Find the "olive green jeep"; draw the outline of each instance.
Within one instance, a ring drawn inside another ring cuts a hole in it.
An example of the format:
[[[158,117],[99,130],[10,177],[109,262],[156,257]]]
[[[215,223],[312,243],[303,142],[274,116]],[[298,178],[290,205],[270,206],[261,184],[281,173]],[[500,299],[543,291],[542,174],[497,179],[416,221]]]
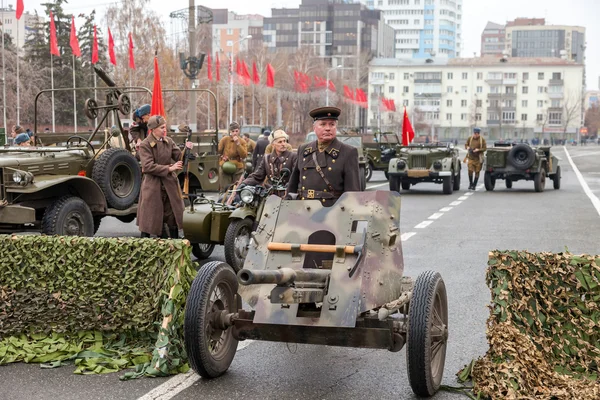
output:
[[[494,191],[496,180],[504,178],[507,189],[511,189],[514,181],[525,180],[534,181],[534,190],[537,192],[543,192],[545,188],[546,178],[550,178],[553,182],[554,189],[560,189],[561,175],[561,170],[557,157],[553,155],[550,146],[545,146],[533,147],[525,143],[496,142],[493,147],[487,149],[484,159],[483,167],[484,175],[484,184],[487,191]]]
[[[456,190],[460,190],[461,170],[461,162],[458,149],[451,143],[432,143],[428,144],[412,144],[408,146],[400,146],[396,157],[390,160],[388,169],[390,190],[399,191],[400,187],[404,190],[409,190],[411,186],[423,182],[441,183],[443,186],[443,194],[451,194]]]
[[[367,159],[366,182],[370,181],[373,171],[383,171],[387,180],[388,178],[388,169],[390,160],[396,156],[398,149],[401,144],[396,134],[392,132],[386,132],[373,135],[363,136],[363,142],[364,152]]]

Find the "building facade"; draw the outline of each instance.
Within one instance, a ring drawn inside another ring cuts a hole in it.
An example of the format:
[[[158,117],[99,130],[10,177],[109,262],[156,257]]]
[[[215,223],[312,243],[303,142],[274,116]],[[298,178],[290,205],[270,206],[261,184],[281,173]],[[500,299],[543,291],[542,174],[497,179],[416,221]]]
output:
[[[505,41],[506,35],[505,30],[505,26],[491,22],[488,22],[482,34],[481,39],[481,56],[490,55],[502,56],[505,50]]]
[[[385,22],[395,29],[395,58],[427,58],[433,55],[440,57],[460,57],[462,42],[462,0],[360,0],[369,8],[382,10]]]
[[[23,48],[29,34],[37,24],[43,21],[42,18],[28,12],[24,12],[20,20],[16,20],[16,11],[10,4],[8,8],[0,8],[0,24],[5,31],[9,35],[14,43],[21,49]]]
[[[506,58],[489,56],[472,58],[423,60],[373,59],[369,71],[369,124],[372,129],[396,131],[401,130],[402,106],[406,106],[418,134],[430,136],[432,128],[439,139],[465,139],[471,134],[472,126],[482,127],[485,136],[492,139],[545,137],[552,138],[575,137],[582,124],[582,104],[584,93],[584,66],[577,62],[554,58]],[[382,111],[380,98],[394,99],[398,112]]]
[[[239,52],[244,52],[249,50],[262,48],[263,36],[263,16],[259,15],[239,15],[226,9],[213,9],[213,21],[212,25],[213,47],[216,51],[220,51],[224,53],[228,53],[232,52],[234,56]],[[248,35],[252,35],[252,38],[244,40]]]

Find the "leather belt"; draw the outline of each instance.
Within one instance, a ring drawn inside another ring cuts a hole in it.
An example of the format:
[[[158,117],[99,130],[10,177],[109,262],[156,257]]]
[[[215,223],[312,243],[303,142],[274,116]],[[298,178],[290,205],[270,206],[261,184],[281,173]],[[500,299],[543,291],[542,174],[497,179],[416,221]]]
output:
[[[304,199],[336,199],[340,197],[342,193],[332,192],[334,193],[329,192],[313,190],[301,190],[300,192],[299,190],[299,195]]]

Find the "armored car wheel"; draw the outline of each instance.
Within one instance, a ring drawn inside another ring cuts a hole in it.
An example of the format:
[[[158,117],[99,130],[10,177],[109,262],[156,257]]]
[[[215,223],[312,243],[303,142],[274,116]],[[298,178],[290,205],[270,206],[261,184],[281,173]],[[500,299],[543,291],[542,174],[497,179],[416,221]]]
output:
[[[236,273],[240,271],[243,267],[245,259],[247,254],[251,236],[253,221],[248,218],[233,220],[229,225],[226,232],[224,242],[224,248],[225,258],[228,264],[231,265]]]
[[[384,175],[387,181],[388,179],[389,181],[389,173],[386,171],[384,171]]]
[[[67,195],[60,198],[46,208],[42,220],[42,233],[49,235],[80,236],[85,236],[90,237],[94,235],[95,224],[93,215],[87,204],[81,198],[71,195]]]
[[[184,321],[184,340],[186,349],[192,369],[204,378],[215,378],[226,372],[234,358],[238,342],[232,335],[232,330],[223,326],[221,316],[223,312],[231,313],[237,311],[236,296],[238,285],[237,277],[231,268],[225,263],[218,261],[213,261],[204,265],[194,280],[187,298]]]
[[[489,172],[485,172],[484,177],[484,184],[486,191],[493,191],[495,187],[495,178],[493,178]]]
[[[560,166],[557,166],[557,168],[556,172],[552,177],[551,179],[553,180],[553,187],[555,190],[559,190],[561,185],[561,170]]]
[[[428,397],[434,395],[440,387],[444,368],[448,334],[448,315],[446,290],[445,285],[439,273],[432,271],[426,271],[419,275],[415,283],[409,309],[407,340],[407,367],[409,382],[414,393],[418,396]]]
[[[546,174],[545,169],[541,167],[540,172],[539,172],[535,174],[534,179],[534,186],[535,192],[543,192],[545,188]]]
[[[214,250],[215,246],[215,244],[200,243],[193,243],[192,246],[192,254],[199,259],[207,259],[211,255]]]

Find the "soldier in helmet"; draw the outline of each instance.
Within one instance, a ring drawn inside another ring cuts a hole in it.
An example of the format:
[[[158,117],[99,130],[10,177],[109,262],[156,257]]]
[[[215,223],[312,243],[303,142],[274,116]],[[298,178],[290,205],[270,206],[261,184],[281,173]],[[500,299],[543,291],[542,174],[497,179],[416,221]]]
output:
[[[480,136],[481,131],[480,128],[476,127],[473,130],[473,135],[467,139],[465,146],[468,152],[467,156],[468,162],[468,175],[470,184],[469,186],[469,190],[475,190],[476,188],[482,166],[484,152],[486,151],[487,147],[485,139]]]
[[[313,128],[318,140],[301,145],[298,149],[298,157],[288,187],[288,193],[297,193],[299,199],[318,199],[326,206],[331,206],[346,191],[360,191],[358,153],[357,149],[336,139],[338,118],[341,112],[340,108],[332,107],[322,107],[311,110],[309,114],[314,119]]]
[[[242,177],[245,169],[245,160],[248,153],[246,141],[240,137],[240,126],[237,122],[232,122],[229,127],[229,135],[222,138],[218,145],[218,152],[220,156],[220,163],[219,176],[220,190],[224,191],[227,187],[236,182]]]

